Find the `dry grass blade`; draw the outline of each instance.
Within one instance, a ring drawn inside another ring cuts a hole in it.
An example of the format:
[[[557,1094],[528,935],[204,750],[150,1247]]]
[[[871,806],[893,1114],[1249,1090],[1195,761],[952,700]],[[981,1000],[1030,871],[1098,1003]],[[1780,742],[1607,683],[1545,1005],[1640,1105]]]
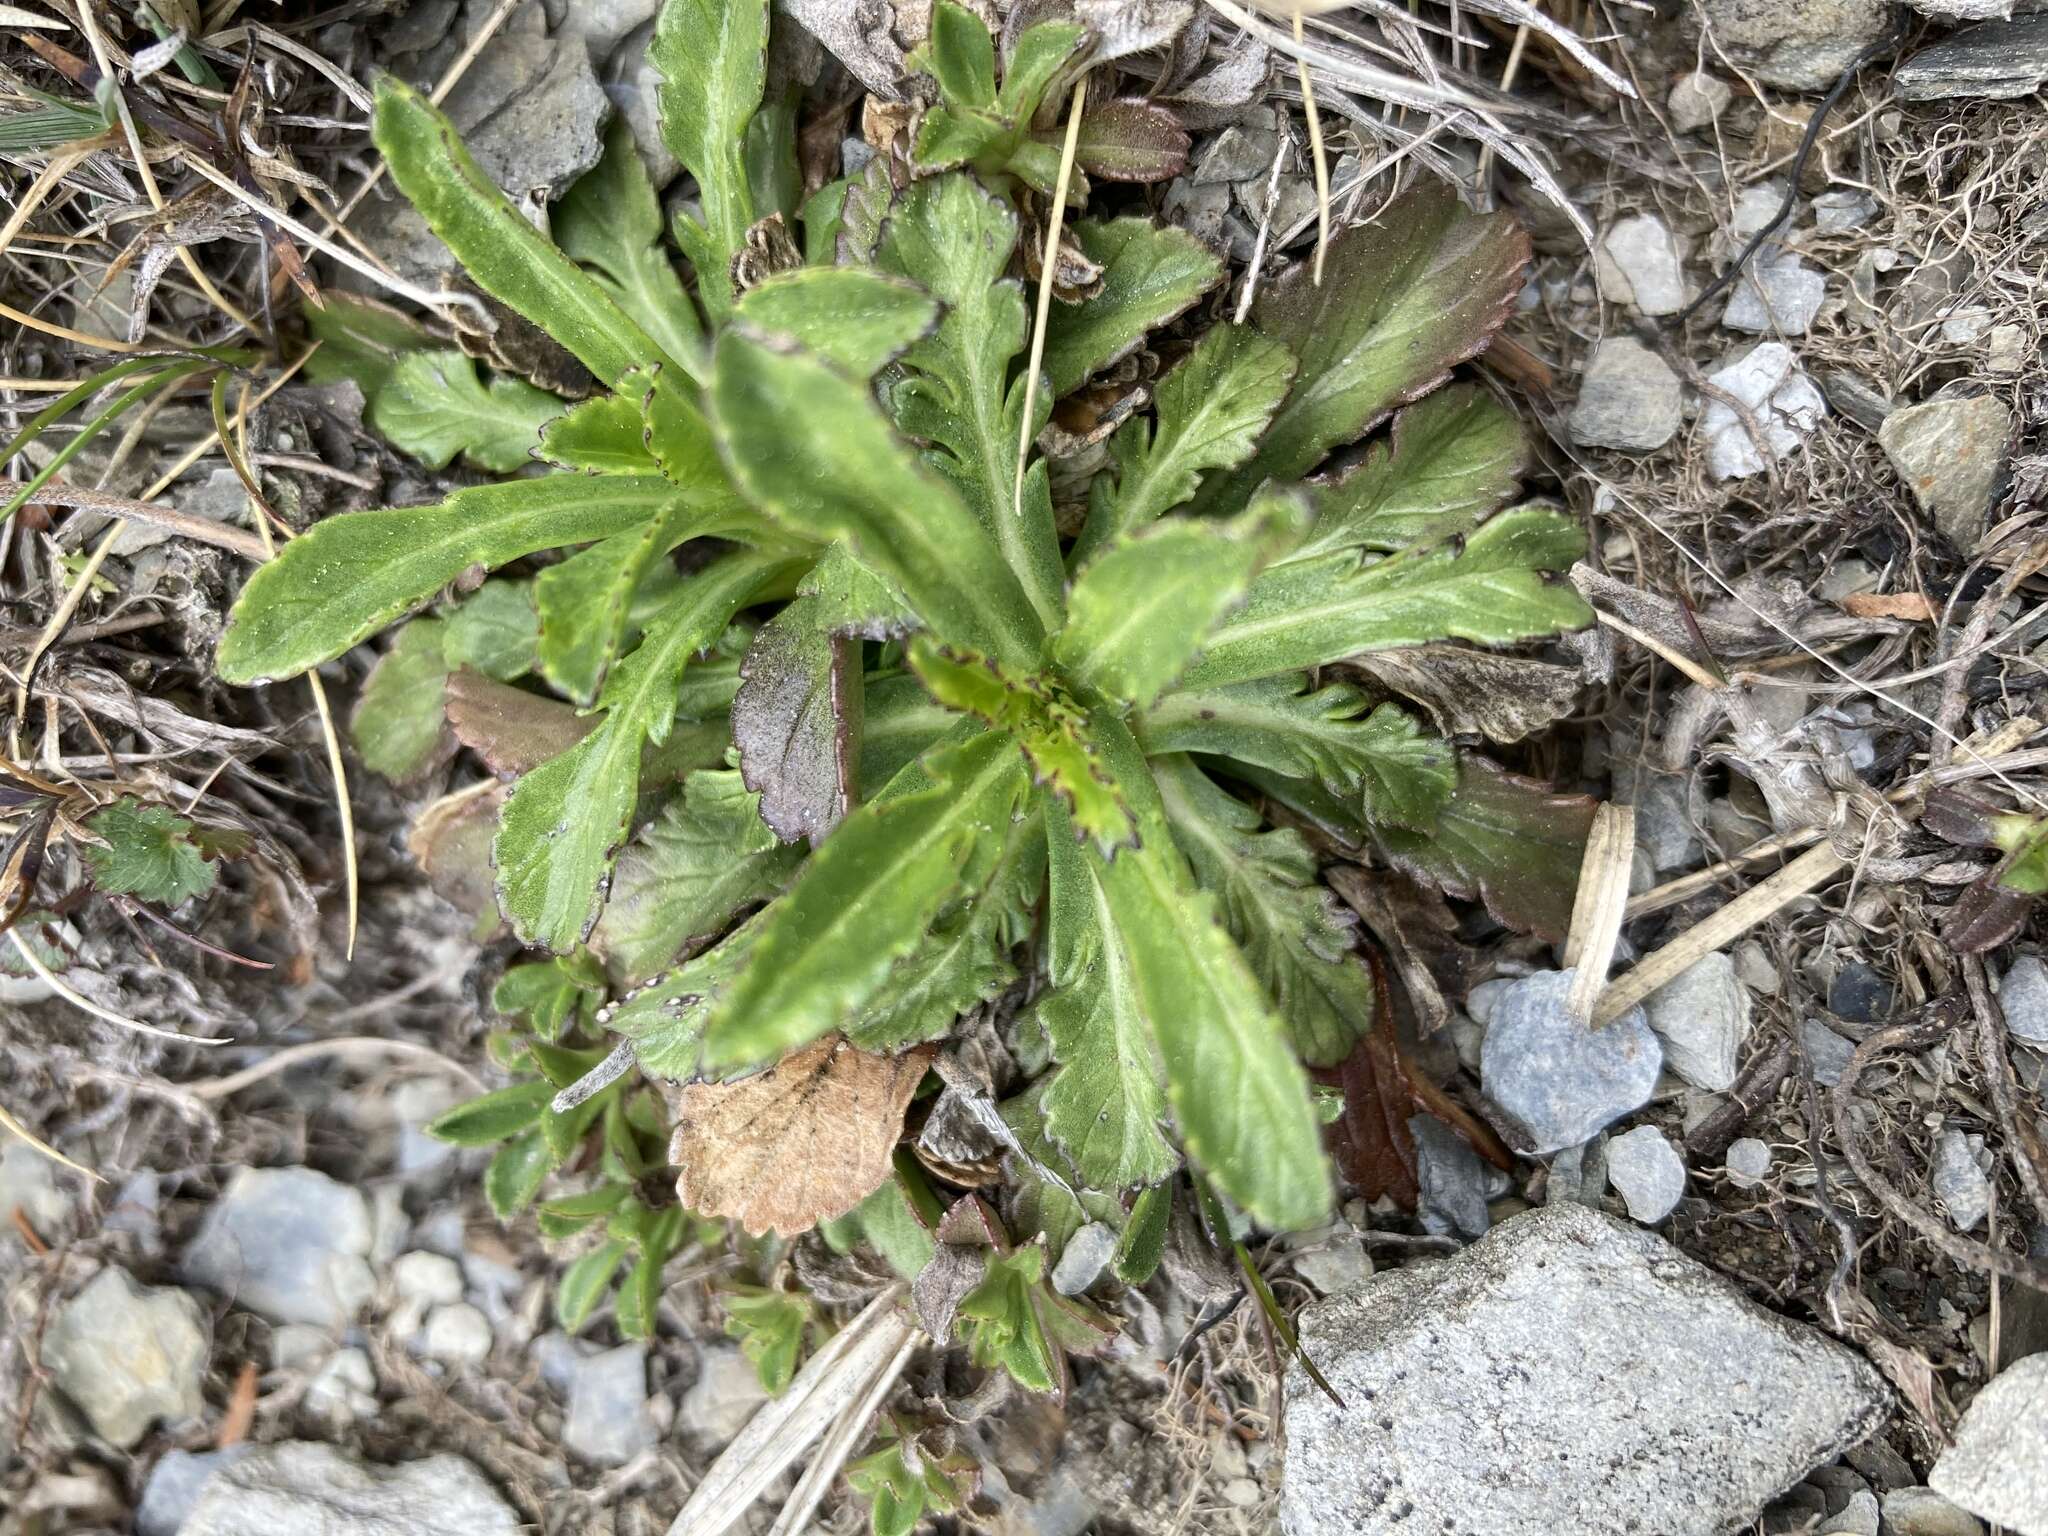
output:
[[[1078,148],[1079,132],[1086,100],[1086,72],[1071,87],[1070,107],[1058,175],[1047,218],[1045,242],[1029,360],[1013,488],[1013,518],[1022,521],[1022,494],[1044,352],[1066,202]]]
[[[131,1031],[156,1038],[189,1044],[220,1045],[230,1043],[226,1038],[187,1035],[147,1024],[103,1007],[72,988],[40,957],[17,929],[7,933],[26,966],[62,999],[83,1011],[103,1021]]]
[[[1582,861],[1569,934],[1561,964],[1575,974],[1567,998],[1567,1009],[1575,1019],[1589,1018],[1610,970],[1624,920],[1635,842],[1634,807],[1603,803],[1595,812]]]
[[[102,1176],[68,1157],[35,1135],[17,1118],[4,1107],[0,1107],[0,1130],[18,1138],[39,1154],[82,1175],[92,1182],[103,1182]]]

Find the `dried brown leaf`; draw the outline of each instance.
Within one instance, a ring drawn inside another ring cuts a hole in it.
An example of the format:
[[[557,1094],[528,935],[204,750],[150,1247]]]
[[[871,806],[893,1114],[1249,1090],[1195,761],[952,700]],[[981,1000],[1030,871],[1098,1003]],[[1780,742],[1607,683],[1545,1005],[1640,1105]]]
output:
[[[693,1084],[671,1091],[675,1127],[669,1155],[678,1168],[677,1191],[681,1204],[701,1215],[734,1219],[748,1232],[793,1236],[852,1209],[890,1175],[892,1153],[902,1133],[904,1116],[933,1052],[926,1047],[893,1057],[861,1051],[836,1035],[789,1056],[764,1073],[731,1084]]]
[[[1917,592],[1883,594],[1875,593],[1854,593],[1844,596],[1840,601],[1841,608],[1852,616],[1862,618],[1884,618],[1918,622],[1933,622],[1939,615],[1925,594]]]
[[[449,675],[445,685],[445,707],[449,725],[459,743],[477,753],[494,772],[509,778],[524,774],[575,746],[599,723],[596,716],[579,716],[572,706],[492,679],[472,668],[464,667]]]
[[[1513,744],[1565,717],[1575,708],[1583,684],[1579,668],[1448,644],[1430,644],[1362,655],[1352,664],[1381,686],[1421,706],[1445,735],[1478,735],[1496,743]]]

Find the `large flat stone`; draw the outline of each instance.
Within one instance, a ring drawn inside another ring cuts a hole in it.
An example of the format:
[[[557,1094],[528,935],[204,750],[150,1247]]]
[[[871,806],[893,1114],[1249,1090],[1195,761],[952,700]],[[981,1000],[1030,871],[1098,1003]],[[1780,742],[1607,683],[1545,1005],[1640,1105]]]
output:
[[[446,1453],[392,1467],[359,1463],[333,1447],[307,1441],[267,1445],[233,1464],[214,1472],[178,1536],[425,1536],[510,1536],[526,1527],[471,1462]]]
[[[1956,1428],[1953,1445],[1939,1457],[1928,1479],[1932,1489],[1956,1505],[2019,1536],[2048,1536],[2048,1353],[2031,1355],[2008,1366],[1975,1397]]]
[[[1893,83],[1899,97],[1911,101],[1978,98],[2009,99],[2031,94],[2048,80],[2048,14],[2034,14],[1989,22],[1955,33],[1912,55],[1896,70]]]
[[[1878,1429],[1890,1410],[1890,1392],[1866,1361],[1818,1332],[1755,1306],[1734,1286],[1657,1237],[1569,1201],[1513,1217],[1454,1260],[1379,1275],[1359,1291],[1310,1304],[1301,1317],[1302,1344],[1349,1406],[1340,1410],[1296,1366],[1285,1386],[1288,1446],[1279,1516],[1286,1536],[1372,1536],[1455,1530],[1461,1536],[1714,1536],[1744,1528],[1782,1491]]]

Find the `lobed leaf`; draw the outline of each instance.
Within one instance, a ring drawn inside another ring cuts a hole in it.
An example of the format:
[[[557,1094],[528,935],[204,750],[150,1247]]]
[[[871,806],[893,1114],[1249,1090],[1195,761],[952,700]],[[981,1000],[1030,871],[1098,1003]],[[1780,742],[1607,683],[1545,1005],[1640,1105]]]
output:
[[[600,539],[644,522],[673,504],[679,493],[663,479],[645,476],[595,478],[553,475],[458,490],[441,504],[348,513],[326,519],[290,543],[250,577],[229,618],[215,662],[224,681],[244,685],[292,676],[333,658],[431,599],[445,585],[474,567],[493,568],[538,551]]]
[[[217,874],[206,855],[203,829],[167,807],[124,796],[92,814],[85,822],[86,829],[102,843],[80,843],[80,852],[98,891],[127,895],[164,907],[174,907],[213,888]]]
[[[545,424],[564,413],[564,402],[522,380],[498,375],[481,383],[474,360],[452,348],[411,353],[399,361],[369,401],[369,423],[395,446],[433,469],[443,469],[459,455],[480,468],[506,474],[529,463]]]
[[[443,650],[449,669],[470,668],[496,680],[507,681],[527,673],[534,665],[539,626],[529,585],[503,578],[489,581],[446,614]]]
[[[887,273],[859,268],[807,267],[770,275],[739,297],[733,317],[765,334],[787,336],[850,374],[866,379],[932,331],[940,311],[937,302],[917,285]]]
[[[543,425],[536,454],[543,461],[564,469],[606,474],[653,475],[660,471],[646,444],[642,412],[637,401],[617,394],[604,394],[582,401]]]
[[[1049,321],[1043,366],[1055,397],[1066,394],[1137,348],[1148,331],[1178,316],[1223,278],[1222,261],[1188,232],[1132,217],[1109,221],[1077,220],[1072,235],[1086,256],[1102,269],[1100,291],[1077,305],[1056,307]]]
[[[1502,511],[1469,536],[1411,549],[1361,567],[1349,553],[1275,566],[1256,579],[1244,607],[1219,628],[1185,680],[1190,687],[1205,688],[1324,665],[1362,652],[1449,638],[1502,645],[1578,628],[1592,621],[1592,612],[1568,581],[1554,578],[1584,554],[1584,533],[1556,511],[1533,506]]]
[[[606,538],[538,573],[533,590],[538,619],[537,666],[548,682],[579,704],[588,704],[596,697],[626,636],[633,596],[663,556],[686,539],[706,530],[706,519],[689,506],[672,505],[639,527]]]
[[[662,78],[657,95],[663,140],[697,182],[703,213],[701,222],[684,215],[677,219],[677,237],[697,272],[700,297],[715,323],[724,319],[733,304],[731,264],[755,218],[744,150],[748,126],[761,102],[766,80],[769,0],[667,0],[659,12],[648,54]]]
[[[605,290],[535,229],[477,166],[447,118],[422,95],[389,73],[378,80],[372,135],[396,182],[436,235],[447,244],[466,274],[486,291],[562,344],[603,383],[612,385],[634,366],[662,362],[662,351]]]
[[[775,836],[787,842],[822,838],[849,810],[857,797],[861,703],[860,642],[832,632],[815,597],[798,597],[757,630],[741,667],[741,684],[732,707],[733,737],[746,787],[760,793],[760,816]]]
[[[1510,215],[1474,215],[1462,209],[1452,188],[1427,178],[1391,203],[1373,223],[1345,228],[1329,244],[1319,287],[1309,263],[1299,263],[1263,289],[1250,317],[1254,329],[1287,345],[1301,363],[1296,382],[1255,455],[1234,473],[1205,485],[1197,507],[1211,513],[1241,505],[1264,480],[1292,481],[1314,469],[1331,450],[1355,442],[1396,408],[1427,393],[1457,364],[1483,350],[1510,310],[1529,254],[1528,236]]]
[[[858,558],[894,585],[926,626],[1014,662],[1035,660],[1045,631],[993,542],[950,489],[901,443],[864,387],[817,356],[734,329],[722,334],[715,348],[711,395],[720,441],[737,481],[781,524],[818,542],[847,541]]]

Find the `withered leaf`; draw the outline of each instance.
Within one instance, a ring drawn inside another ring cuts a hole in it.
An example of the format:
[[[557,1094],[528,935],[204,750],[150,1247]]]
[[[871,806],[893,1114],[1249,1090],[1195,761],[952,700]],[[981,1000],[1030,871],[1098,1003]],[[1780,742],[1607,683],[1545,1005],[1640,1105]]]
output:
[[[733,734],[745,786],[761,795],[761,819],[785,842],[821,837],[849,811],[857,780],[861,690],[861,640],[834,634],[819,620],[814,599],[798,599],[756,633],[740,668],[741,683],[732,705]]]
[[[574,747],[601,721],[599,716],[579,716],[573,706],[492,679],[470,667],[463,667],[448,675],[444,696],[448,723],[459,743],[477,753],[494,772],[509,778],[523,775]]]
[[[729,1084],[693,1084],[670,1091],[674,1129],[669,1156],[678,1169],[677,1194],[684,1207],[706,1216],[731,1218],[751,1233],[793,1236],[849,1211],[890,1176],[892,1152],[901,1135],[905,1113],[933,1051],[927,1047],[892,1057],[861,1051],[836,1035],[786,1057],[767,1072]]]
[[[1161,103],[1129,98],[1108,101],[1086,111],[1076,146],[1076,162],[1090,175],[1113,181],[1147,183],[1169,180],[1185,169],[1191,141],[1172,110]]]
[[[433,892],[458,909],[480,919],[497,917],[495,879],[491,859],[492,839],[509,786],[487,780],[438,798],[418,814],[407,834],[407,848],[426,874]]]
[[[1583,684],[1578,668],[1449,644],[1429,644],[1362,655],[1352,664],[1382,686],[1422,707],[1445,735],[1477,735],[1499,744],[1515,744],[1573,711]]]

